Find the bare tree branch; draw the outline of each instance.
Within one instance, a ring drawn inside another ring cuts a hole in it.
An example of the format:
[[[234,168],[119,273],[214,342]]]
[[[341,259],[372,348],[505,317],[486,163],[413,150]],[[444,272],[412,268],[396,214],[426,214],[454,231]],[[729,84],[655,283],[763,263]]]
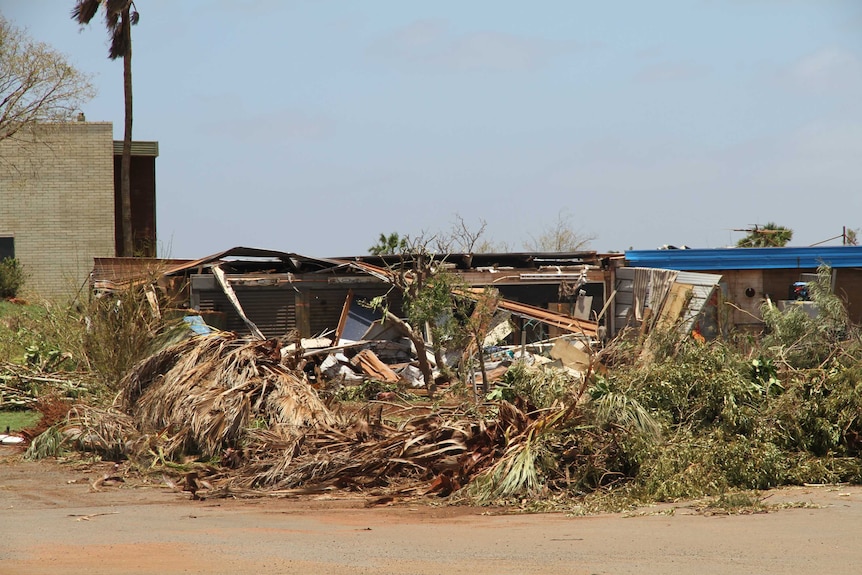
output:
[[[42,123],[68,121],[96,94],[89,77],[74,69],[67,61],[64,56],[43,43],[36,42],[0,15],[0,140],[11,138],[26,126]]]
[[[557,219],[550,227],[546,229],[537,237],[533,237],[525,243],[525,249],[536,252],[574,252],[586,249],[591,241],[596,237],[592,235],[587,235],[575,230],[572,226],[571,217],[566,210],[561,210],[558,214]]]

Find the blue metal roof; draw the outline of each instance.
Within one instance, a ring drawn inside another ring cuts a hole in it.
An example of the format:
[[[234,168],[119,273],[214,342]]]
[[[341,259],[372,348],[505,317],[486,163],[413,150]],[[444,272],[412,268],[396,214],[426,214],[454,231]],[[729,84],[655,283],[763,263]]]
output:
[[[625,253],[628,266],[694,271],[750,269],[811,269],[823,264],[836,268],[862,267],[862,246],[817,246],[813,247],[684,249],[652,250],[633,250]]]

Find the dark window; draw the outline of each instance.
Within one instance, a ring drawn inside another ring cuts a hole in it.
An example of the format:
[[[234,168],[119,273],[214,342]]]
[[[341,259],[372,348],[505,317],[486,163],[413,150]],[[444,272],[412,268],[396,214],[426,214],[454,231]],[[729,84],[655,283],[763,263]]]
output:
[[[15,258],[14,243],[14,237],[6,236],[0,236],[0,261],[6,258]]]

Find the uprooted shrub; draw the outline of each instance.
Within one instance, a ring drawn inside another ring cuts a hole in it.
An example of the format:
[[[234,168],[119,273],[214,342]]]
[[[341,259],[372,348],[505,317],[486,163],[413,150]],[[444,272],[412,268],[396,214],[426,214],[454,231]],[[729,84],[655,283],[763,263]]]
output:
[[[636,400],[623,397],[605,385],[600,377],[589,389],[589,401],[585,401],[588,381],[568,375],[565,371],[533,367],[518,363],[510,369],[496,395],[501,395],[501,408],[512,404],[527,408],[526,416],[530,417],[519,434],[510,437],[503,456],[477,476],[463,492],[471,501],[481,503],[510,502],[552,491],[583,495],[601,488],[607,488],[628,477],[629,465],[621,448],[621,438],[625,436],[649,444],[658,439],[659,425]]]
[[[165,302],[158,297],[157,292],[144,285],[134,285],[93,299],[83,311],[81,321],[83,328],[80,340],[81,353],[89,366],[111,390],[117,390],[123,377],[127,374],[134,364],[172,342],[187,336],[189,332],[182,320],[164,316]]]
[[[61,302],[47,301],[36,304],[11,307],[5,303],[4,316],[0,325],[0,361],[25,365],[28,369],[45,373],[76,372],[88,380],[87,389],[106,400],[110,394],[100,392],[117,390],[119,382],[135,363],[168,344],[189,335],[189,331],[185,323],[175,316],[166,316],[166,301],[154,290],[139,285],[129,287],[86,301]],[[46,394],[52,392],[52,383],[46,380],[41,387]]]
[[[560,369],[546,368],[540,366],[530,366],[523,362],[516,362],[508,369],[495,389],[488,395],[491,400],[502,400],[521,403],[529,410],[550,408],[554,404],[574,402],[582,389],[582,380]]]

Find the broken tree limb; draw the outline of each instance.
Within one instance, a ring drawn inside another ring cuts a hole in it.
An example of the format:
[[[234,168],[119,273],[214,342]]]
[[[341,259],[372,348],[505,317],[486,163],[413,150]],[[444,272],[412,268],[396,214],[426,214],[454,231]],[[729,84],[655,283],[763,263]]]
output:
[[[435,390],[435,386],[432,368],[427,356],[426,345],[424,339],[421,334],[414,332],[412,327],[405,322],[390,311],[386,310],[386,319],[393,322],[404,330],[416,349],[417,357],[419,368],[422,373],[425,384],[429,397],[433,397]]]

